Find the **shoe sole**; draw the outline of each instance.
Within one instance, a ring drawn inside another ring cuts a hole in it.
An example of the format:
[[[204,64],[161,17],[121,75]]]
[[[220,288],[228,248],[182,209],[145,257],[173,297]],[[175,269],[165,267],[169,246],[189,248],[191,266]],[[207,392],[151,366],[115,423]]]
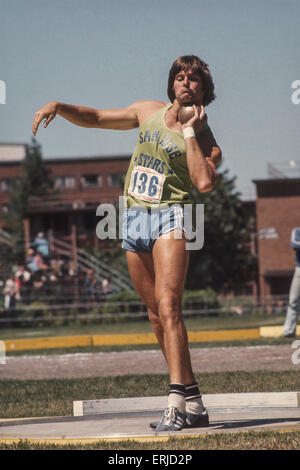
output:
[[[183,426],[183,428],[191,428],[204,427],[208,427],[209,425],[209,416],[207,415],[203,415],[205,416],[201,416],[193,423],[189,424],[185,423]],[[159,423],[159,421],[155,421],[157,422],[153,422],[149,423],[149,425],[152,429],[156,429]],[[188,414],[187,417],[188,419]]]

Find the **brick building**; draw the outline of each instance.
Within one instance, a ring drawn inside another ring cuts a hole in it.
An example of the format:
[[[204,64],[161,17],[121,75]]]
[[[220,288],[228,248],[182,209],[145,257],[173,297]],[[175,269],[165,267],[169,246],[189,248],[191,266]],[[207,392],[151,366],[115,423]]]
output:
[[[88,244],[97,245],[99,241],[96,236],[95,227],[99,219],[96,216],[96,209],[100,203],[117,202],[119,197],[122,193],[121,183],[126,173],[131,155],[121,155],[107,157],[101,156],[62,158],[52,158],[44,159],[54,181],[54,191],[52,196],[42,200],[32,201],[28,213],[28,218],[24,221],[25,227],[25,235],[29,241],[40,231],[47,232],[65,241],[69,241],[75,236],[78,247]],[[9,191],[13,186],[15,179],[21,175],[21,167],[25,154],[25,144],[0,144],[0,210],[6,213],[9,209]],[[0,221],[0,228],[4,223]]]
[[[295,268],[294,253],[290,246],[290,238],[291,232],[294,227],[300,226],[300,178],[296,178],[296,171],[290,177],[283,173],[280,173],[268,179],[254,181],[257,190],[256,209],[257,239],[257,243],[259,290],[260,296],[277,295],[288,295],[291,279]]]

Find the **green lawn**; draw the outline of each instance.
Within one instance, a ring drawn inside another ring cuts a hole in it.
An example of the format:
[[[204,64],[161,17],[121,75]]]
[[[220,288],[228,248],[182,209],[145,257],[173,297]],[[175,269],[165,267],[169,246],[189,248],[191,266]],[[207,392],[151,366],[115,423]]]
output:
[[[300,450],[300,432],[294,431],[285,433],[273,431],[263,431],[257,432],[249,431],[251,432],[210,434],[204,434],[198,437],[184,438],[170,437],[167,441],[145,442],[137,442],[130,440],[125,440],[114,442],[98,441],[94,443],[86,444],[60,444],[34,443],[27,440],[21,440],[11,443],[0,443],[0,450],[72,450],[133,451],[167,451],[180,450],[186,452],[195,450],[210,451],[235,450],[264,450],[268,451],[273,450],[281,451],[288,450]],[[198,453],[192,456],[192,463],[200,463],[204,454]],[[100,458],[103,463],[110,457],[116,454],[110,452],[106,455],[97,454],[96,458]],[[237,455],[229,454],[232,464],[236,457],[241,457],[241,465],[243,457],[251,458],[251,455]],[[219,460],[219,456],[210,454],[209,457],[217,457]],[[136,455],[131,452],[125,455]],[[271,456],[275,458],[279,455],[275,454]],[[148,459],[149,454],[143,456]],[[217,461],[212,462],[217,465]],[[254,458],[258,457],[256,453]],[[269,455],[264,457],[270,457],[270,453]]]

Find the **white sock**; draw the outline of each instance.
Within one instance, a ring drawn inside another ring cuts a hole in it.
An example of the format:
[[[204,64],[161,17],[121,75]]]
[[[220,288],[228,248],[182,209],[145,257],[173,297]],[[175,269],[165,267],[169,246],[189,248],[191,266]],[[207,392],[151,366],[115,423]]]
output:
[[[184,413],[186,409],[185,392],[184,385],[180,384],[170,384],[169,387],[170,387],[170,391],[168,397],[168,406],[175,406],[178,410],[179,412]]]
[[[203,404],[201,396],[199,399],[197,399],[186,401],[186,411],[193,414],[198,414],[202,413],[205,409],[204,405]]]
[[[178,410],[179,412],[184,413],[186,409],[186,404],[185,399],[183,396],[176,393],[170,393],[168,396],[168,406],[175,406]]]
[[[204,404],[203,406],[202,398],[200,393],[199,388],[197,383],[191,383],[193,384],[185,385],[186,403],[186,411],[193,414],[198,414],[202,413],[205,409]]]

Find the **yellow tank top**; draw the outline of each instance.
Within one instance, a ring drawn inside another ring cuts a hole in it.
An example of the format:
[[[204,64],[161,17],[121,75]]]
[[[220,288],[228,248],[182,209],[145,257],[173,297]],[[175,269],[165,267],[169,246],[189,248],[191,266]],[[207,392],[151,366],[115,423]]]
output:
[[[177,204],[183,205],[191,202],[189,195],[192,185],[186,159],[186,155],[185,144],[182,132],[170,129],[166,126],[164,117],[166,112],[173,104],[169,103],[151,116],[140,127],[136,146],[130,162],[125,181],[124,190],[125,202],[127,207],[131,207],[135,205],[142,205],[148,207],[158,207],[166,205]],[[205,126],[203,130],[209,126]]]

